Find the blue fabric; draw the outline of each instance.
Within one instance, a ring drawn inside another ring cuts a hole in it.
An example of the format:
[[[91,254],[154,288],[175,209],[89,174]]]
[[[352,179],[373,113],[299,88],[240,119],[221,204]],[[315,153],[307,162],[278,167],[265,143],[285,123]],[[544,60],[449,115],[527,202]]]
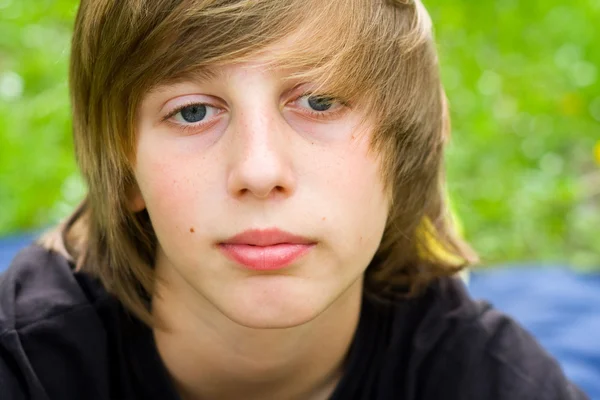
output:
[[[565,268],[534,266],[530,265],[514,266],[472,273],[469,287],[473,297],[487,299],[497,308],[512,316],[531,332],[550,353],[559,360],[567,376],[588,394],[591,399],[600,400],[600,274],[578,274]]]
[[[487,299],[497,308],[512,316],[534,335],[551,354],[557,358],[563,367],[567,376],[587,393],[591,399],[600,400],[600,274],[577,274],[565,268],[554,267],[550,268],[530,265],[518,266],[512,268],[499,268],[482,271],[472,272],[469,287],[472,297]],[[35,236],[26,234],[0,239],[0,272],[5,269],[18,250],[28,244]]]
[[[0,273],[7,268],[10,263],[12,259],[20,249],[28,245],[36,237],[32,234],[22,234],[13,236],[0,238]]]

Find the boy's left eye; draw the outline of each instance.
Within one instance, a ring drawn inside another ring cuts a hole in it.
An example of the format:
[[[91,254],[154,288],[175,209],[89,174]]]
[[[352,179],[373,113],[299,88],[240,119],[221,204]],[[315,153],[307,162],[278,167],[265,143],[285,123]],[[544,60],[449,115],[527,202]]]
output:
[[[307,108],[315,112],[324,112],[341,105],[339,101],[331,96],[321,95],[316,95],[308,94],[298,98],[297,103],[304,108]]]

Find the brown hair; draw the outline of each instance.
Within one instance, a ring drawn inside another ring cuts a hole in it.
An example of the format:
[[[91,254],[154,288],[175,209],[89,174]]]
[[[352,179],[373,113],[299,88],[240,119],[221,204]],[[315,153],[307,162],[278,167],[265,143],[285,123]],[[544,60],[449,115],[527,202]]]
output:
[[[130,310],[147,323],[152,323],[148,305],[154,286],[153,266],[157,240],[146,212],[132,213],[127,206],[128,193],[135,184],[133,169],[135,161],[135,116],[142,96],[156,85],[184,79],[204,67],[246,60],[270,45],[293,39],[293,46],[280,46],[273,58],[273,64],[293,68],[296,77],[318,83],[323,90],[345,99],[361,99],[376,127],[371,148],[382,156],[382,172],[392,203],[381,244],[366,272],[365,291],[378,296],[393,291],[400,285],[414,295],[435,278],[453,274],[475,260],[475,254],[454,234],[444,196],[443,151],[450,130],[447,106],[438,73],[437,58],[429,17],[419,0],[344,0],[334,1],[294,0],[82,0],[76,19],[72,45],[70,76],[74,137],[78,162],[89,189],[86,199],[67,221],[43,239],[47,247],[60,248],[74,260],[79,268],[93,274]]]

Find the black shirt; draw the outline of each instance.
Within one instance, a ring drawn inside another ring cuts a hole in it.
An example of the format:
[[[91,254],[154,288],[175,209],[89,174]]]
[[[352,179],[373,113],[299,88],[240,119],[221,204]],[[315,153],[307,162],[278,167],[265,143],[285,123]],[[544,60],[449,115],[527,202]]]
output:
[[[459,279],[450,278],[437,280],[418,298],[387,304],[364,297],[359,325],[349,353],[345,374],[332,396],[333,400],[355,399],[366,400],[455,400],[588,399],[585,395],[566,379],[558,363],[518,324],[486,303],[472,300]],[[0,399],[67,400],[119,400],[123,399],[174,400],[179,399],[155,347],[151,330],[130,314],[89,275],[73,271],[73,266],[62,256],[37,246],[32,246],[19,253],[9,268],[0,278]]]

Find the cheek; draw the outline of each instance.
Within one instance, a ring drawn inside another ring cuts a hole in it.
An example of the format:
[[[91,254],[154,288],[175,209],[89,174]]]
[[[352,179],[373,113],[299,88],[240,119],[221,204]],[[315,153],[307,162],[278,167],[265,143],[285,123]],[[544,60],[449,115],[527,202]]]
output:
[[[341,252],[353,257],[362,252],[373,255],[380,242],[388,215],[389,201],[385,194],[378,161],[372,155],[368,154],[368,144],[364,143],[357,146],[345,152],[345,156],[338,157],[329,170],[325,191],[328,197],[324,199],[329,204],[332,221],[330,221],[331,237],[337,238],[336,243]]]
[[[183,219],[180,215],[182,209],[180,205],[185,202],[187,196],[185,190],[185,185],[177,175],[173,175],[173,168],[159,163],[144,163],[143,166],[137,174],[140,190],[142,194],[155,231],[160,240],[167,235],[172,237],[173,235],[178,236],[183,229]]]
[[[208,191],[201,189],[203,183],[201,175],[196,173],[198,168],[183,157],[177,157],[170,153],[166,147],[160,152],[152,152],[141,146],[137,149],[143,156],[138,158],[135,172],[139,188],[154,228],[159,238],[167,239],[169,237],[180,240],[181,236],[189,232],[194,226],[191,216],[192,211],[202,205],[202,198],[198,196]]]
[[[335,156],[332,158],[330,178],[330,182],[335,188],[348,202],[350,206],[357,208],[357,211],[374,207],[380,208],[383,204],[384,199],[383,184],[380,167],[380,162],[374,154],[369,151],[369,143],[367,135],[363,135],[353,140]]]
[[[143,160],[139,165],[136,174],[142,194],[151,213],[155,209],[168,209],[170,204],[178,204],[182,199],[186,197],[186,190],[189,190],[185,183],[186,178],[181,175],[180,166],[175,166],[169,163],[151,159]]]

